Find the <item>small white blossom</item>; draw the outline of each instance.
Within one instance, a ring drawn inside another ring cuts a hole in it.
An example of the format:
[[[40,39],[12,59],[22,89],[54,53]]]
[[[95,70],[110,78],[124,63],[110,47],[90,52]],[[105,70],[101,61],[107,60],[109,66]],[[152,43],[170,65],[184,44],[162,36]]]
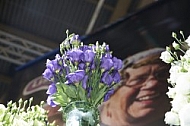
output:
[[[190,110],[190,103],[186,104],[179,112],[179,114],[180,122],[181,126],[190,126],[190,118],[189,114]]]
[[[185,95],[177,94],[176,94],[173,100],[172,102],[171,100],[172,105],[172,109],[176,112],[179,112],[182,107],[186,104],[188,103],[188,98],[186,97],[183,96]]]
[[[176,81],[176,91],[178,94],[189,95],[190,93],[190,73],[184,73],[186,74],[181,74]]]
[[[161,53],[160,60],[161,58],[163,62],[164,61],[166,63],[171,63],[174,59],[168,51],[165,51]]]
[[[180,47],[180,45],[174,41],[172,44],[172,45],[177,51]]]
[[[186,59],[190,58],[190,49],[188,49],[185,54],[184,56]]]
[[[166,112],[165,115],[165,120],[163,120],[167,123],[165,124],[179,125],[180,123],[179,117],[177,113],[170,111],[171,112]]]
[[[187,42],[188,46],[190,46],[190,36],[184,41]]]
[[[175,88],[168,87],[168,91],[167,94],[169,98],[174,98],[176,94],[176,92]]]
[[[31,104],[32,100],[29,101],[30,102],[28,107],[26,108],[25,108],[27,104],[25,104],[25,103],[29,103],[28,102],[28,100],[24,101],[22,99],[17,102],[19,103],[13,102],[9,102],[6,107],[2,104],[0,104],[0,126],[51,126],[55,125],[51,123],[46,124],[48,120],[47,116],[47,112],[42,108],[42,102],[40,106],[39,105],[31,106]]]
[[[169,80],[171,84],[175,84],[177,79],[180,75],[181,73],[180,72],[182,68],[180,67],[182,66],[174,65],[170,68],[169,73],[170,73],[170,77]]]

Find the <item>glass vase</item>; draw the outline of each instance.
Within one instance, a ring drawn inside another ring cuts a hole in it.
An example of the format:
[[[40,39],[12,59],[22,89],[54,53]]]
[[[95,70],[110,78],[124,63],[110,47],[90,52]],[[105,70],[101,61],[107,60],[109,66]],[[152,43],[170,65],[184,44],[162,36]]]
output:
[[[80,101],[76,101],[74,102],[73,102],[66,106],[66,107],[63,113],[65,115],[63,115],[66,122],[66,126],[97,126],[97,125],[99,121],[99,113],[97,108],[95,108],[87,102]]]

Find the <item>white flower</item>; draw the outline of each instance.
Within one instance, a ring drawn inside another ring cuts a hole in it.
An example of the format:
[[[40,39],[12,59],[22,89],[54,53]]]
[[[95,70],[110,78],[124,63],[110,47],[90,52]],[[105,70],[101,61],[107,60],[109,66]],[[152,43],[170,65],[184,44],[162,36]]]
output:
[[[174,65],[170,68],[169,73],[170,71],[170,78],[167,80],[169,80],[171,84],[175,84],[177,79],[180,75],[181,73],[180,72],[182,68],[180,67],[182,66]]]
[[[190,73],[183,73],[185,74],[181,74],[176,81],[176,93],[186,95],[190,94]]]
[[[190,46],[190,36],[184,41],[187,42],[188,46]]]
[[[167,94],[169,98],[174,98],[176,94],[176,92],[175,88],[168,87],[168,92],[165,94]]]
[[[22,119],[20,119],[14,118],[14,120],[12,126],[29,126],[27,122]]]
[[[181,126],[190,126],[190,118],[189,114],[190,110],[190,103],[186,104],[180,111],[179,114],[180,122]]]
[[[2,122],[6,109],[6,107],[2,104],[0,104],[0,122]]]
[[[165,115],[165,119],[163,120],[167,123],[165,124],[179,125],[180,123],[179,117],[177,113],[170,111],[171,112],[166,112]]]
[[[190,49],[188,49],[185,54],[185,56],[184,54],[185,58],[190,58]]]
[[[174,59],[168,51],[165,51],[161,53],[160,60],[161,58],[163,62],[164,61],[166,63],[171,63]]]
[[[172,107],[173,111],[178,112],[179,112],[182,107],[186,104],[188,103],[188,97],[184,97],[184,95],[178,94],[176,94],[173,100],[174,101],[171,101],[172,106],[173,108]]]
[[[168,80],[169,83],[174,87],[170,88],[169,86],[168,90],[169,90],[167,93],[168,97],[172,99],[171,104],[172,106],[171,111],[166,113],[165,116],[165,122],[170,125],[190,126],[190,118],[189,114],[190,110],[190,35],[187,40],[182,40],[177,38],[177,34],[173,32],[172,36],[176,39],[176,42],[173,42],[172,45],[175,50],[171,49],[170,47],[166,47],[166,49],[170,54],[172,56],[176,57],[175,58],[171,63],[169,58],[166,57],[170,55],[166,53],[162,54],[166,56],[162,56],[161,54],[163,61],[167,62],[165,63],[170,63],[171,66],[170,71],[170,76]],[[180,31],[180,33],[184,38],[182,30]],[[177,50],[178,50],[178,52],[174,51]]]
[[[177,51],[180,47],[180,45],[174,41],[172,44],[172,45]]]

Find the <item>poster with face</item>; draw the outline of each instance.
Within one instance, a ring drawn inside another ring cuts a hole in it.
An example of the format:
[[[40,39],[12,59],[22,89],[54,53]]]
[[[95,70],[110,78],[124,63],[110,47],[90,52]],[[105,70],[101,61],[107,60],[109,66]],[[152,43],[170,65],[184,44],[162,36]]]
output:
[[[103,124],[111,126],[151,126],[162,126],[166,125],[164,122],[164,116],[167,111],[170,110],[170,101],[166,94],[169,84],[167,83],[167,79],[169,76],[169,66],[161,61],[160,54],[164,49],[158,48],[147,50],[134,55],[126,59],[126,62],[124,62],[124,66],[121,72],[122,79],[121,84],[115,92],[108,101],[103,104],[101,110],[101,120]]]

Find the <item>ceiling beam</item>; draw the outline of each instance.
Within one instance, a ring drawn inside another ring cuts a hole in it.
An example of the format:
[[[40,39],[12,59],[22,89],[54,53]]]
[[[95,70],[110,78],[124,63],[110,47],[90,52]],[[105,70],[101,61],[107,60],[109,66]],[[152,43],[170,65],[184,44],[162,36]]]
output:
[[[48,52],[51,52],[52,50],[51,48],[47,47],[44,46],[36,43],[19,37],[6,32],[0,30],[0,59],[5,60],[12,63],[19,65],[22,65],[32,60],[33,60],[38,57],[43,55]]]
[[[129,8],[132,0],[118,0],[117,4],[112,15],[110,19],[110,23],[113,22],[118,19],[126,15]]]

